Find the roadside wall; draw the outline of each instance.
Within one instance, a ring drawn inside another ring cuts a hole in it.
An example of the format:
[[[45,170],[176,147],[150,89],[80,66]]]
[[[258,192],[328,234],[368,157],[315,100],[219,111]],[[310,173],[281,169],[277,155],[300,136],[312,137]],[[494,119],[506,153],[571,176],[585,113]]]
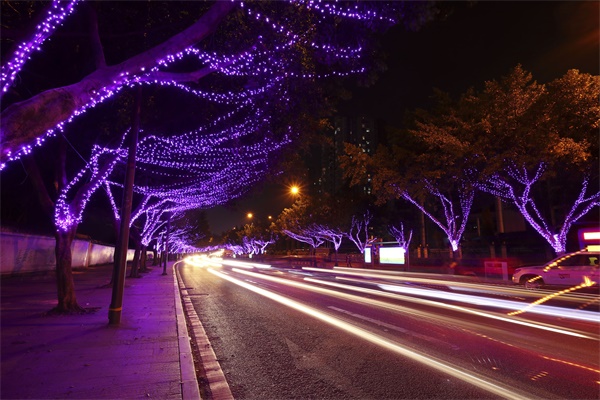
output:
[[[55,239],[51,237],[1,232],[0,237],[0,275],[53,270],[56,266],[54,251]],[[93,265],[113,263],[114,247],[98,244],[87,240],[75,239],[72,245],[72,267],[75,268]],[[129,249],[127,258],[128,262],[133,259],[134,251]]]

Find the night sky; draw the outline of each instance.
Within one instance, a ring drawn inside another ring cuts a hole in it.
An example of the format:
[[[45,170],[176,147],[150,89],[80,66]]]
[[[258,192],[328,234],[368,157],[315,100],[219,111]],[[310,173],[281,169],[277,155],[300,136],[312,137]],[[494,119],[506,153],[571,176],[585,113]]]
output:
[[[382,43],[388,56],[388,69],[371,89],[351,86],[354,99],[340,106],[340,113],[357,113],[384,120],[391,125],[399,127],[405,111],[420,107],[428,107],[434,87],[455,95],[462,93],[471,86],[481,89],[485,80],[500,79],[519,63],[541,84],[564,75],[570,68],[595,75],[599,74],[600,3],[595,1],[569,2],[480,1],[473,5],[468,2],[456,2],[453,12],[445,18],[431,22],[416,32],[406,32],[400,26],[390,30],[385,36]],[[290,206],[293,200],[285,195],[287,188],[283,185],[264,188],[260,186],[234,209],[217,208],[208,212],[209,221],[212,231],[218,233],[244,223],[246,212],[251,211],[258,215],[276,217],[284,207]]]

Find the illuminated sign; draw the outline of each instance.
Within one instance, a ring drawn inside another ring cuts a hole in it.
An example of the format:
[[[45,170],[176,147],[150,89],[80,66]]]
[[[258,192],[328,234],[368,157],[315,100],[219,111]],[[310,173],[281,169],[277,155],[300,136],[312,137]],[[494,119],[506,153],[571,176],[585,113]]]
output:
[[[402,247],[381,247],[379,250],[379,259],[381,264],[405,264],[405,256],[406,250]]]
[[[364,259],[365,263],[371,263],[371,248],[365,248],[364,255]]]
[[[600,232],[583,232],[583,239],[587,241],[588,240],[600,240]]]
[[[597,250],[600,246],[600,232],[597,228],[595,229],[588,228],[586,229],[580,229],[578,233],[579,239],[580,249],[588,249],[588,251],[593,251]]]

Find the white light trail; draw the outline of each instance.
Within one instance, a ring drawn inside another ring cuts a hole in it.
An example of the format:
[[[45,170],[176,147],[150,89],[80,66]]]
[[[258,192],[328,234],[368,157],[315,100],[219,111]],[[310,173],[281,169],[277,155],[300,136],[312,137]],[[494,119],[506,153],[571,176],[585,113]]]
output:
[[[455,301],[477,305],[518,311],[526,308],[532,304],[501,299],[491,298],[434,290],[415,288],[386,284],[378,284],[377,286],[384,290],[401,293],[440,299],[446,300]],[[528,309],[528,313],[532,313],[592,322],[600,323],[600,318],[599,313],[582,310],[571,310],[557,307],[540,305],[535,308]]]
[[[526,394],[521,394],[509,388],[503,387],[499,384],[489,382],[489,378],[478,376],[434,358],[406,348],[383,337],[357,327],[337,318],[301,303],[265,289],[254,286],[248,283],[227,275],[221,272],[209,268],[208,271],[221,278],[301,312],[311,316],[319,320],[374,344],[416,361],[434,369],[473,385],[481,389],[506,399],[527,399],[531,397]]]
[[[453,305],[431,300],[423,299],[359,287],[326,281],[313,278],[304,278],[304,281],[335,287],[346,290],[368,294],[435,307],[440,308],[450,309],[454,311],[475,315],[482,317],[542,330],[549,331],[561,334],[583,338],[597,340],[597,338],[583,333],[547,324],[526,321],[516,317],[507,316],[494,314],[482,311],[474,310],[461,306]],[[256,279],[267,280],[294,287],[356,302],[393,310],[397,312],[418,316],[420,318],[427,317],[433,320],[439,321],[441,317],[440,315],[417,310],[376,300],[310,285],[281,278],[254,273],[247,271],[234,269],[233,271],[251,276]]]
[[[572,336],[596,340],[597,338],[578,332],[558,327],[548,324],[530,322],[515,318],[512,318],[471,309],[465,307],[453,305],[435,301],[393,294],[379,291],[380,290],[369,289],[320,280],[312,278],[305,278],[306,281],[337,287],[346,290],[356,291],[405,301],[454,310],[459,312],[466,313],[510,323]]]
[[[335,275],[346,275],[375,278],[386,280],[421,283],[431,285],[438,285],[446,287],[453,290],[457,290],[469,292],[480,292],[492,294],[517,296],[522,295],[543,297],[547,295],[547,292],[541,291],[533,291],[519,287],[503,287],[498,285],[467,282],[463,282],[456,280],[445,280],[437,279],[440,274],[414,273],[409,273],[397,271],[376,270],[362,271],[358,271],[354,268],[336,267],[332,270],[328,269],[308,267],[304,267],[303,270],[325,273]],[[585,295],[570,293],[561,297],[570,301],[583,302],[589,302],[590,297]],[[460,276],[449,276],[449,278],[460,278]],[[425,276],[423,277],[417,277],[414,275]]]

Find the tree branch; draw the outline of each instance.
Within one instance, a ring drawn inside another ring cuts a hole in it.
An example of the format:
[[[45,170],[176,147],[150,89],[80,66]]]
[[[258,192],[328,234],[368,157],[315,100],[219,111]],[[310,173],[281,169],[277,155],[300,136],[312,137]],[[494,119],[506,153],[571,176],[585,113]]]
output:
[[[80,82],[64,87],[51,89],[26,100],[9,106],[0,116],[2,123],[0,134],[2,145],[0,160],[5,161],[8,155],[13,153],[26,143],[30,143],[72,116],[74,112],[85,106],[101,92],[105,89],[115,89],[115,82],[123,82],[123,76],[135,74],[142,70],[154,67],[157,61],[169,54],[173,54],[183,50],[195,44],[204,39],[216,30],[222,19],[235,8],[235,3],[222,1],[216,3],[193,25],[162,43],[115,66],[99,69],[84,78]]]

